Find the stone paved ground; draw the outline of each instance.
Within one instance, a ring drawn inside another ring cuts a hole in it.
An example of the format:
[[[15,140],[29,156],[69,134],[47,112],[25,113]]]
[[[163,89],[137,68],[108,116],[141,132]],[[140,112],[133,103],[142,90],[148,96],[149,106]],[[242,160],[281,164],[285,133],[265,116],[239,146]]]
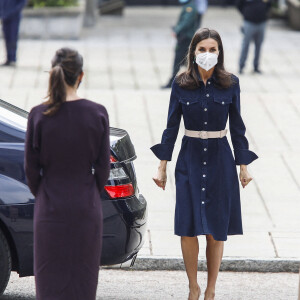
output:
[[[109,270],[101,270],[99,274],[99,282],[96,300],[180,300],[187,299],[188,291],[188,286],[186,274],[182,271],[131,271]],[[298,275],[289,273],[241,273],[221,272],[219,275],[216,292],[216,299],[230,300],[297,300],[297,293]],[[20,278],[15,274],[13,274],[2,300],[35,300],[34,277]],[[202,290],[202,295],[199,299],[204,300],[203,294],[206,284],[206,274],[203,272],[198,272],[198,281]]]
[[[175,159],[168,166],[169,181],[165,192],[156,188],[151,179],[156,173],[158,161],[148,148],[159,141],[165,125],[170,91],[158,89],[169,79],[175,42],[171,35],[170,28],[175,22],[179,12],[178,8],[127,8],[124,17],[101,17],[96,27],[91,30],[85,30],[81,40],[76,41],[44,40],[21,40],[19,46],[19,60],[17,69],[0,68],[0,98],[28,110],[33,106],[41,102],[46,93],[48,73],[50,61],[56,49],[63,46],[71,46],[76,48],[83,54],[85,61],[85,79],[80,89],[81,95],[105,105],[109,110],[111,126],[124,128],[128,131],[134,143],[138,157],[135,163],[140,190],[148,200],[149,208],[149,223],[147,239],[140,255],[149,256],[181,256],[179,238],[173,235],[173,221],[175,198],[174,173]],[[295,32],[286,27],[283,21],[273,20],[269,22],[263,51],[262,68],[264,75],[260,76],[251,74],[252,47],[245,74],[240,77],[242,94],[242,114],[247,127],[247,134],[251,147],[261,158],[249,166],[254,180],[246,189],[241,191],[244,228],[244,236],[230,237],[225,248],[224,256],[243,257],[286,258],[300,257],[300,200],[299,195],[300,179],[300,87],[299,83],[300,69],[300,32]],[[241,24],[241,17],[233,8],[210,8],[202,24],[217,29],[223,38],[226,64],[229,71],[236,73],[241,39],[239,28]],[[173,158],[177,157],[183,132],[181,127]],[[205,240],[200,237],[200,256],[204,256]],[[2,39],[0,49],[4,48]]]

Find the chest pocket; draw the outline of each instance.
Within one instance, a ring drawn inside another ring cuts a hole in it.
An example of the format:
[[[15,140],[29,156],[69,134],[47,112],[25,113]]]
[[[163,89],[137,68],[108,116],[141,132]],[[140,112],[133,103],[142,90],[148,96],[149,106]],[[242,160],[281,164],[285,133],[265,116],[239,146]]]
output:
[[[196,104],[200,102],[196,99],[194,98],[180,98],[179,101],[182,105],[184,107],[188,108],[190,106],[194,107],[195,103]]]
[[[221,105],[225,107],[229,105],[231,102],[232,104],[232,99],[231,97],[223,96],[215,96],[214,98],[214,102]]]

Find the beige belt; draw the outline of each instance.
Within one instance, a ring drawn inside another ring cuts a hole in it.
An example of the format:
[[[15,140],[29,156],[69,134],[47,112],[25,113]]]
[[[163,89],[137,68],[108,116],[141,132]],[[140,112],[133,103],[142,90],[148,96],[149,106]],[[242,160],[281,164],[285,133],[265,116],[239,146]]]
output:
[[[203,139],[216,138],[221,138],[225,136],[226,136],[227,132],[227,129],[226,129],[219,131],[197,131],[189,130],[185,129],[185,135],[189,137],[199,138]]]

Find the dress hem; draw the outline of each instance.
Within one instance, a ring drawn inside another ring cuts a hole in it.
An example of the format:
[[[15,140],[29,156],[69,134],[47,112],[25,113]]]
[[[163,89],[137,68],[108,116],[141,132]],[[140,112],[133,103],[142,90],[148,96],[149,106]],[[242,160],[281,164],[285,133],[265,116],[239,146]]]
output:
[[[227,240],[227,236],[236,235],[243,235],[243,232],[239,232],[229,233],[227,234],[226,239],[218,238],[213,235],[215,234],[209,233],[199,233],[198,235],[198,233],[194,235],[184,234],[180,234],[175,232],[174,234],[181,237],[183,236],[190,237],[194,237],[204,235],[212,235],[214,239],[214,240],[219,241],[225,241]]]

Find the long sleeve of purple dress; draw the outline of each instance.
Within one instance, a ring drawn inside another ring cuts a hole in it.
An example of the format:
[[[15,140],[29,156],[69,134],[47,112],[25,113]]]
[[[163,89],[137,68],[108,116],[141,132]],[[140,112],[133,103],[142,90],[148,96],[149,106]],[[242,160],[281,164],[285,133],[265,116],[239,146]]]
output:
[[[103,131],[100,148],[99,151],[99,155],[94,165],[96,179],[97,181],[97,185],[100,192],[102,191],[106,183],[109,176],[110,168],[110,149],[109,128],[109,120],[108,115],[106,109],[100,117],[102,125]]]
[[[31,111],[28,117],[28,123],[26,136],[25,147],[25,172],[27,180],[27,183],[33,195],[35,196],[38,189],[41,178],[41,168],[39,160],[40,151],[39,142],[40,139],[39,134],[39,128],[34,124],[34,120],[32,116],[33,112]]]

